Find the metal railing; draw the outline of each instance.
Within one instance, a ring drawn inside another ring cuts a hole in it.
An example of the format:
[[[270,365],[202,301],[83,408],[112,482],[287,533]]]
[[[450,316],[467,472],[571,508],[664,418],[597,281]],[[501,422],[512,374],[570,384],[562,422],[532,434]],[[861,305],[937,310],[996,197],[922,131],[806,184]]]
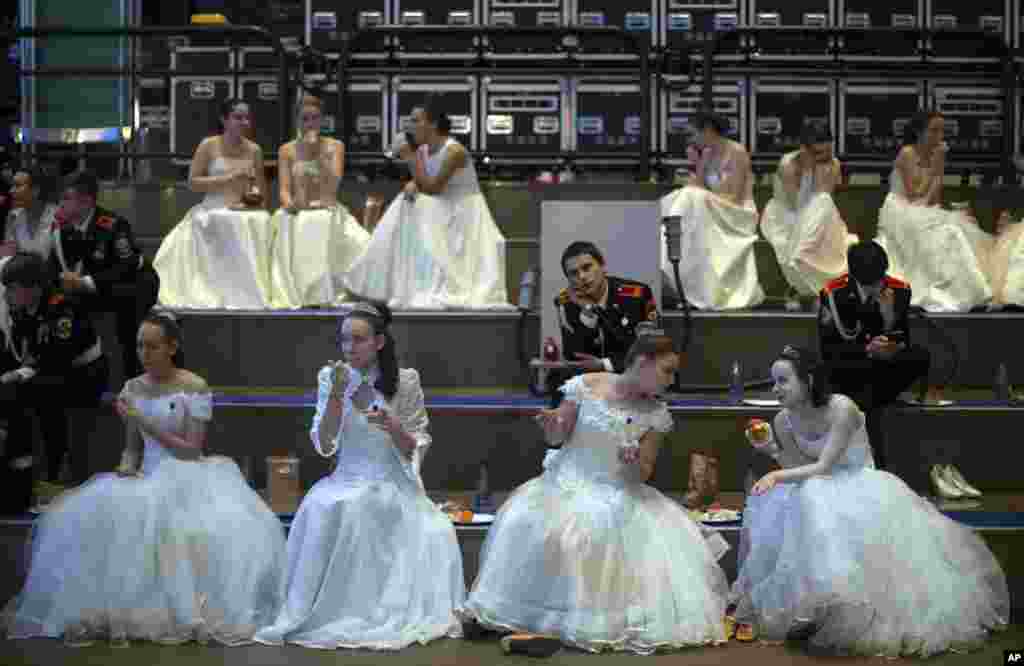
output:
[[[583,38],[605,37],[619,40],[636,55],[640,90],[640,115],[639,177],[645,181],[650,175],[651,161],[651,45],[648,37],[628,32],[619,27],[591,26],[569,26],[549,27],[535,26],[513,27],[498,26],[404,25],[383,25],[356,30],[343,45],[339,62],[339,95],[344,95],[347,88],[349,64],[361,45],[374,37],[390,37],[444,35],[461,35],[481,38],[473,45],[478,63],[483,62],[489,47],[482,38],[487,37],[499,37],[506,38],[547,36],[555,40],[563,40],[570,37]],[[563,65],[545,61],[543,68],[544,74],[572,74],[586,71],[581,60],[574,58],[575,44],[567,47],[567,57]],[[344,104],[339,120],[339,136],[345,137],[349,126],[350,104]],[[398,50],[393,43],[389,48],[393,61]],[[529,158],[533,154],[521,156]]]
[[[1014,51],[999,34],[983,30],[955,29],[878,27],[872,28],[785,26],[760,27],[742,26],[731,30],[715,33],[714,38],[706,42],[703,55],[703,103],[708,109],[713,107],[715,75],[719,62],[715,57],[723,53],[725,45],[739,43],[739,47],[730,53],[744,58],[743,63],[729,62],[730,67],[740,66],[747,70],[769,70],[773,55],[762,52],[762,38],[783,37],[810,37],[828,41],[825,58],[830,58],[838,70],[827,75],[834,77],[862,76],[867,72],[885,72],[891,76],[892,62],[876,63],[847,59],[851,55],[862,55],[848,52],[847,37],[862,41],[866,38],[878,38],[881,45],[899,38],[916,44],[916,62],[897,63],[906,71],[900,76],[912,76],[917,73],[931,78],[937,76],[977,76],[979,68],[963,72],[966,63],[940,59],[934,47],[936,41],[972,41],[985,46],[992,55],[969,60],[972,65],[998,73],[1003,93],[1002,102],[1004,137],[1000,162],[1000,170],[1006,183],[1016,182],[1016,170],[1013,159],[1015,123],[1013,112],[1018,85],[1018,77]]]
[[[278,61],[278,80],[281,103],[279,117],[280,131],[282,139],[288,136],[290,113],[287,101],[288,67],[288,55],[281,40],[266,29],[256,26],[194,26],[190,25],[108,28],[45,27],[21,29],[0,33],[9,40],[81,37],[129,37],[129,58],[127,67],[89,67],[39,66],[19,69],[20,75],[30,77],[50,77],[71,76],[104,78],[125,77],[129,79],[129,109],[134,107],[137,79],[147,77],[172,77],[176,71],[171,67],[143,69],[137,66],[135,38],[173,37],[223,35],[233,44],[242,37],[254,37],[271,47]],[[162,158],[191,158],[193,153],[153,152],[138,152],[134,141],[126,141],[129,147],[128,154],[121,153],[118,157],[132,160]],[[224,76],[224,71],[211,72],[189,69],[188,75]],[[47,150],[47,155],[79,155],[75,150]],[[30,140],[24,147],[35,153],[35,143]],[[233,70],[236,78],[241,74],[237,65]],[[29,139],[36,129],[29,124]],[[132,135],[138,130],[132,120]],[[23,123],[31,120],[23,118]]]
[[[898,38],[917,43],[917,61],[904,64],[927,76],[963,75],[964,63],[936,61],[935,41],[970,40],[986,45],[997,57],[995,62],[980,65],[986,70],[999,75],[1003,93],[1003,126],[1008,132],[999,164],[1007,183],[1015,179],[1013,110],[1019,83],[1013,52],[998,35],[981,30],[914,28],[830,28],[787,26],[779,27],[743,27],[715,33],[714,38],[699,45],[684,45],[661,57],[683,56],[681,62],[689,62],[689,53],[703,47],[702,96],[706,107],[712,107],[714,82],[720,65],[770,73],[772,54],[757,55],[763,38],[806,36],[828,41],[826,60],[831,59],[837,69],[828,76],[843,77],[881,71],[893,65],[847,60],[849,45],[842,40],[879,37],[881,43]],[[580,44],[565,44],[566,58],[544,62],[543,73],[593,75],[595,71],[637,72],[640,91],[640,125],[639,166],[643,180],[649,176],[652,163],[651,88],[653,75],[657,70],[651,61],[652,47],[646,34],[639,35],[616,27],[569,26],[553,27],[456,26],[442,25],[386,25],[359,29],[343,42],[335,72],[339,104],[337,137],[345,139],[351,126],[352,107],[349,100],[348,82],[353,71],[365,70],[384,71],[380,64],[351,67],[352,58],[366,42],[383,37],[425,37],[433,35],[460,35],[477,38],[472,47],[480,70],[496,73],[510,71],[504,67],[482,66],[490,47],[484,38],[548,37],[553,40],[607,38],[619,40],[637,59],[635,66],[606,68],[578,57]],[[223,35],[232,44],[245,37],[256,38],[272,48],[278,62],[280,142],[288,138],[292,105],[288,104],[289,68],[288,52],[281,39],[259,26],[152,26],[116,28],[43,27],[2,32],[10,40],[80,37],[126,37],[130,38],[128,67],[88,67],[42,66],[20,68],[21,75],[31,77],[79,76],[86,77],[129,77],[129,106],[134,106],[138,78],[173,77],[175,68],[139,68],[135,38]],[[129,150],[117,157],[130,159],[191,158],[191,153],[141,152],[134,141],[127,141]],[[525,153],[511,156],[518,160],[589,159],[587,154]],[[741,55],[745,62],[721,62],[716,58],[737,41],[740,47],[728,53]],[[223,70],[206,72],[189,68],[188,75],[224,75]],[[416,64],[401,63],[396,69],[413,72],[421,69]],[[400,47],[391,42],[387,47],[393,64]],[[48,155],[79,154],[72,150],[48,150]],[[466,67],[449,62],[453,70],[468,71]],[[233,73],[236,78],[247,69],[235,66]],[[807,68],[807,64],[788,63],[788,67]],[[30,131],[28,149],[35,152]]]

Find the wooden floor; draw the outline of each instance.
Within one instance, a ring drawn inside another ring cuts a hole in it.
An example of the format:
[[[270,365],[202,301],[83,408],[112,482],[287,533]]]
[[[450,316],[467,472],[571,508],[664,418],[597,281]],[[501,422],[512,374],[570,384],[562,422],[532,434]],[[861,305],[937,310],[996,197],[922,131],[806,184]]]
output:
[[[776,647],[732,642],[727,646],[695,649],[648,657],[618,654],[594,655],[567,649],[547,660],[536,660],[525,657],[504,655],[496,642],[477,643],[453,639],[436,641],[426,646],[414,646],[398,652],[380,653],[347,650],[323,651],[291,646],[280,648],[257,646],[229,648],[196,645],[172,646],[134,644],[126,648],[115,648],[105,644],[84,648],[66,648],[58,640],[0,641],[0,664],[7,666],[36,665],[89,666],[163,666],[171,664],[186,664],[198,666],[265,666],[285,664],[292,666],[363,666],[385,664],[408,666],[486,666],[533,663],[587,665],[619,663],[627,660],[650,665],[708,666],[724,664],[768,666],[832,664],[846,666],[890,663],[880,658],[857,658],[811,655],[801,643]],[[1003,663],[1003,651],[1024,649],[1024,625],[1016,625],[992,638],[984,650],[965,655],[947,654],[925,660],[913,659],[899,660],[900,664],[926,663],[930,666],[995,666]]]

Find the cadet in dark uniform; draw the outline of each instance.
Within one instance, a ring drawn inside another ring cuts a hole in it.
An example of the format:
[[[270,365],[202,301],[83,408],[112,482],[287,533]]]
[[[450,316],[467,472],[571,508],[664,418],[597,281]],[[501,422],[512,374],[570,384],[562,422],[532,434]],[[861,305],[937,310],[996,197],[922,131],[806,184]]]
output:
[[[53,483],[58,482],[64,455],[68,447],[67,409],[73,407],[96,407],[108,385],[108,364],[90,317],[74,299],[53,286],[52,275],[42,258],[32,254],[19,253],[7,262],[0,277],[5,287],[12,318],[11,350],[20,366],[0,375],[0,417],[8,419],[9,427],[5,457],[11,460],[32,454],[32,441],[26,412],[33,411],[38,415],[46,446],[47,478]],[[72,472],[75,482],[83,482],[89,476],[88,457],[81,441],[77,451],[72,453]]]
[[[651,288],[644,283],[606,275],[604,256],[596,246],[588,242],[577,241],[571,244],[562,254],[562,268],[571,285],[562,290],[555,301],[562,337],[564,360],[583,361],[588,364],[583,370],[596,371],[623,372],[625,355],[636,339],[635,327],[638,323],[658,320],[657,306]]]
[[[72,175],[66,186],[54,231],[54,259],[59,276],[59,283],[66,293],[75,296],[89,312],[111,311],[116,314],[118,339],[121,347],[124,374],[126,379],[143,373],[135,349],[136,333],[141,322],[156,303],[159,291],[159,276],[138,249],[130,223],[124,218],[110,211],[97,207],[98,184],[95,175],[89,172],[81,172]]]
[[[917,380],[928,375],[931,357],[927,349],[911,344],[908,318],[911,296],[911,285],[887,275],[888,259],[883,248],[872,240],[851,245],[847,253],[849,273],[829,282],[820,294],[819,333],[822,356],[828,366],[833,389],[852,398],[865,413],[867,430],[877,469],[885,469],[887,462],[881,418],[884,409]]]

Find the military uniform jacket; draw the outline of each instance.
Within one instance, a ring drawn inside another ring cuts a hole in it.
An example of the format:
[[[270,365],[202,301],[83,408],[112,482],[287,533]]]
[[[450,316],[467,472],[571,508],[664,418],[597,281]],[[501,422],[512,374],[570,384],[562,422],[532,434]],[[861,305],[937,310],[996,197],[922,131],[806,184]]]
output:
[[[571,361],[579,360],[576,353],[583,353],[610,360],[615,372],[623,372],[625,355],[636,339],[635,327],[642,322],[655,322],[658,318],[657,306],[651,287],[641,282],[608,276],[608,294],[605,308],[597,307],[598,313],[590,314],[569,299],[569,288],[564,288],[555,300],[562,336],[564,359]]]
[[[124,218],[97,206],[83,232],[71,224],[60,225],[55,223],[53,231],[54,239],[54,255],[57,263],[56,270],[77,272],[84,276],[91,276],[99,293],[105,293],[114,283],[134,281],[136,272],[143,266],[144,259],[136,243],[130,223]]]
[[[828,283],[820,293],[819,334],[822,355],[825,360],[850,360],[866,358],[866,347],[871,338],[883,335],[895,342],[910,344],[910,333],[908,319],[911,296],[910,284],[889,276],[883,277],[883,287],[894,291],[894,318],[891,326],[887,331],[878,302],[862,303],[856,283],[846,274]]]
[[[92,321],[83,308],[58,289],[44,294],[37,311],[33,314],[18,310],[12,311],[12,341],[15,352],[20,358],[22,367],[32,369],[33,373],[64,374],[74,366],[76,359],[89,358],[89,351],[98,352],[100,343]]]

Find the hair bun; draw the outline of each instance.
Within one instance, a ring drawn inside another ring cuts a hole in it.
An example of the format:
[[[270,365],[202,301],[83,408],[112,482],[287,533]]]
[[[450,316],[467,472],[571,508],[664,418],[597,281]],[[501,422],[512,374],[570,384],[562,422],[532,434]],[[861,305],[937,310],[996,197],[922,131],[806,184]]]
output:
[[[155,306],[150,311],[150,317],[166,319],[176,324],[180,323],[178,317],[169,309],[159,306]]]
[[[645,321],[637,324],[635,328],[636,337],[658,337],[667,335],[665,329],[658,327],[652,322]]]

